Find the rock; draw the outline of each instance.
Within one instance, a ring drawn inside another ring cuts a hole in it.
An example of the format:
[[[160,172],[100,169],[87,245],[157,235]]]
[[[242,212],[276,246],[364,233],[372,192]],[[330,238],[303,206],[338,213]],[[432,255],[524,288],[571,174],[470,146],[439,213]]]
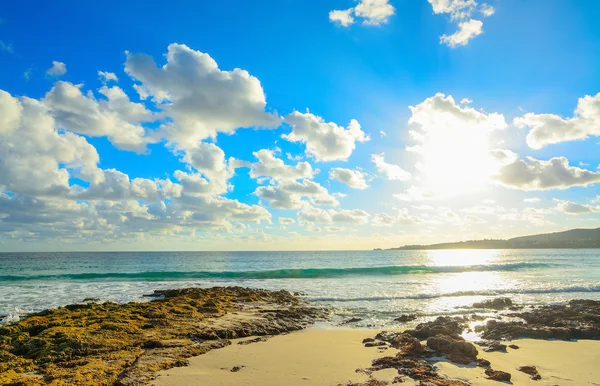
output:
[[[499,371],[489,368],[485,370],[485,374],[489,377],[487,379],[504,382],[510,382],[511,378],[511,374],[503,371]]]
[[[466,327],[462,319],[458,319],[447,317],[439,317],[432,321],[418,324],[415,329],[407,330],[404,332],[419,339],[424,340],[430,337],[438,335],[448,335],[446,336],[460,335],[465,328]]]
[[[488,360],[481,358],[479,358],[476,360],[477,366],[482,367],[487,367],[491,366],[491,362]]]
[[[522,366],[518,368],[518,370],[529,375],[530,375],[532,380],[539,380],[542,378],[541,377],[537,370],[536,366]]]
[[[238,372],[244,367],[246,366],[235,366],[230,369],[230,372]]]
[[[472,343],[464,341],[462,338],[454,336],[437,335],[427,339],[427,347],[435,351],[446,355],[449,360],[455,363],[462,364],[468,364],[476,361],[478,353],[478,351]]]
[[[516,350],[520,348],[519,346],[514,344],[511,344],[507,346],[510,348]]]
[[[273,336],[271,335],[265,335],[267,336],[263,336],[252,339],[246,340],[241,341],[236,344],[240,345],[246,345],[254,343],[263,342],[264,342],[271,338]]]
[[[406,315],[402,315],[399,317],[394,319],[394,321],[400,322],[402,323],[406,323],[417,319],[417,316],[414,314],[404,314]]]
[[[316,321],[326,319],[329,311],[324,308],[310,304],[285,291],[271,291],[233,287],[215,287],[211,288],[190,288],[155,291],[146,302],[133,302],[124,304],[91,302],[58,308],[30,315],[18,322],[0,326],[0,384],[17,384],[30,385],[53,384],[87,386],[105,385],[134,386],[148,384],[159,370],[185,365],[188,358],[231,344],[229,337],[251,337],[273,335],[299,330]]]
[[[487,323],[482,336],[486,339],[513,339],[518,338],[551,339],[569,340],[574,339],[600,339],[600,301],[586,300],[572,300],[568,304],[554,305],[543,305],[531,308],[524,312],[516,313],[512,315],[522,318],[524,322],[515,321]]]
[[[367,338],[363,339],[362,343],[364,344],[366,343],[373,342],[376,340],[373,338]]]
[[[364,347],[377,347],[384,346],[388,345],[388,343],[383,341],[371,341],[373,342],[368,342],[364,344]]]
[[[483,349],[483,351],[488,352],[507,352],[507,346],[497,341],[493,341],[488,343],[486,348]]]
[[[410,336],[404,341],[403,345],[400,350],[400,355],[409,356],[416,356],[420,355],[423,351],[423,347],[418,339],[414,337]]]
[[[342,322],[341,324],[349,324],[359,322],[363,320],[362,318],[353,317],[353,318],[347,320]]]
[[[473,308],[490,309],[501,310],[513,306],[512,300],[509,298],[495,298],[497,299],[492,299],[480,302],[477,302],[472,305]]]

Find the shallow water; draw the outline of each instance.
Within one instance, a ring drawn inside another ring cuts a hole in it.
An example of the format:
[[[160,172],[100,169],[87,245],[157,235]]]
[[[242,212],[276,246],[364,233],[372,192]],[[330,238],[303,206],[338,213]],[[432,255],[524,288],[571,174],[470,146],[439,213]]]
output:
[[[307,299],[336,307],[336,322],[355,315],[364,319],[358,326],[377,326],[394,324],[393,318],[405,313],[415,313],[422,316],[470,313],[465,307],[486,297],[507,296],[518,302],[530,304],[567,301],[576,298],[600,299],[600,250],[560,250],[459,250],[437,251],[348,251],[304,252],[218,252],[18,253],[0,253],[0,314],[4,322],[15,319],[25,313],[81,301],[85,298],[96,298],[121,302],[137,300],[156,289],[193,286],[236,285],[303,292]]]

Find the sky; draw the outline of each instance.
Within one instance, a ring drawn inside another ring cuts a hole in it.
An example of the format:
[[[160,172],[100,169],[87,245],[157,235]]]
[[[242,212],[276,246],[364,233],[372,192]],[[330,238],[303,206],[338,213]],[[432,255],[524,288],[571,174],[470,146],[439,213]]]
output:
[[[446,0],[396,0],[266,1],[224,0],[216,2],[171,1],[22,1],[0,3],[0,251],[159,250],[284,250],[359,249],[487,238],[499,238],[600,226],[600,152],[600,27],[597,22],[600,6],[598,1]]]

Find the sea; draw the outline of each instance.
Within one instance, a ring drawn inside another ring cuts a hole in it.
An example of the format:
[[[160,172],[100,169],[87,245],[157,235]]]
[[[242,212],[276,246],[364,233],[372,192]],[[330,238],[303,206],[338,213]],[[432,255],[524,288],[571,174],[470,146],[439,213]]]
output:
[[[566,302],[572,299],[600,299],[600,249],[555,249],[527,250],[340,251],[264,252],[88,252],[50,253],[0,253],[0,323],[15,321],[29,313],[80,302],[87,298],[116,302],[149,301],[147,295],[158,289],[190,287],[239,286],[277,290],[282,289],[300,293],[303,298],[333,308],[332,329],[353,318],[361,319],[350,327],[379,327],[399,324],[394,319],[403,314],[416,314],[420,320],[439,315],[473,314],[472,303],[494,297],[509,297],[515,302],[528,305]]]

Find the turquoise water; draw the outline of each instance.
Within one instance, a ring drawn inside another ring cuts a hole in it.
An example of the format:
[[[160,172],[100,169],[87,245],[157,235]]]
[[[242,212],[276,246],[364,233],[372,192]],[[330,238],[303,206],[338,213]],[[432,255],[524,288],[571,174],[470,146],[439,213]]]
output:
[[[337,308],[334,322],[353,316],[365,318],[359,325],[390,325],[399,314],[415,313],[423,317],[432,315],[471,313],[465,306],[488,297],[509,296],[517,301],[530,304],[567,301],[576,298],[600,299],[600,250],[461,250],[457,251],[350,251],[318,252],[182,252],[90,253],[0,253],[0,315],[4,322],[17,319],[25,313],[82,301],[85,297],[122,302],[144,299],[143,295],[156,289],[192,286],[236,285],[302,292],[307,299]]]

